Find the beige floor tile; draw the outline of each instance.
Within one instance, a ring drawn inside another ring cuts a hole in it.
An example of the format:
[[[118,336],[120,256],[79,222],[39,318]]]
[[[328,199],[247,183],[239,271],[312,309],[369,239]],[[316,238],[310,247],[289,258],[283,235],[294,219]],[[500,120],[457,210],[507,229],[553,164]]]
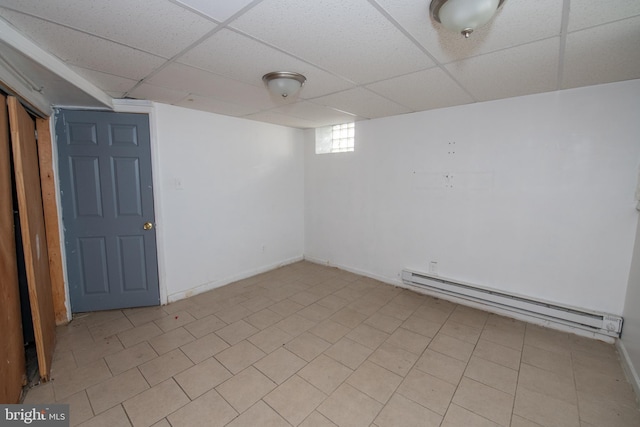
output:
[[[415,310],[401,305],[392,303],[388,303],[379,310],[378,313],[384,315],[388,316],[393,317],[399,320],[404,321],[408,318],[413,314]]]
[[[407,398],[433,411],[442,416],[444,416],[456,389],[454,386],[438,378],[413,368],[405,378],[398,388],[397,392]]]
[[[399,394],[394,394],[382,410],[375,420],[375,425],[381,427],[396,427],[400,426],[407,427],[439,427],[442,420],[442,416],[406,398]]]
[[[407,319],[402,323],[402,328],[427,337],[431,338],[435,336],[439,331],[443,325],[443,323],[431,321],[419,316],[414,314]]]
[[[522,363],[519,371],[518,386],[533,391],[544,394],[550,397],[563,400],[573,405],[577,405],[577,398],[575,384],[571,377],[564,376],[529,365],[525,363]]]
[[[579,393],[579,414],[581,421],[589,423],[595,426],[635,427],[640,426],[640,411],[637,402],[619,402],[611,399],[605,400]]]
[[[189,298],[169,303],[168,305],[163,306],[163,310],[168,314],[171,314],[183,311],[187,311],[192,308],[196,306],[194,298]]]
[[[91,328],[105,323],[109,323],[125,317],[123,310],[106,310],[102,311],[83,313],[74,313],[73,318],[73,323],[80,325],[81,324],[87,327],[87,328]]]
[[[323,415],[316,411],[313,411],[301,424],[300,422],[299,427],[337,427],[336,425]]]
[[[346,307],[356,311],[368,317],[372,315],[380,309],[385,303],[377,301],[368,301],[365,297],[354,301],[347,305]]]
[[[432,350],[427,349],[419,359],[415,365],[415,368],[447,382],[455,386],[457,386],[461,379],[465,369],[466,363],[454,358]]]
[[[232,374],[214,358],[210,358],[178,374],[174,377],[177,382],[192,400],[215,387],[233,376]]]
[[[520,320],[500,315],[494,313],[490,313],[487,319],[485,326],[492,327],[505,330],[514,331],[525,331],[526,327],[526,323]]]
[[[484,359],[473,356],[470,360],[465,371],[464,376],[514,396],[519,379],[521,385],[523,385],[522,368],[520,378],[518,376],[518,371],[500,365]],[[575,395],[572,384],[572,389],[568,390]]]
[[[277,384],[281,384],[282,383],[306,365],[305,361],[299,357],[284,348],[279,348],[260,360],[253,365],[255,367]]]
[[[70,426],[76,426],[92,418],[94,414],[92,407],[85,391],[83,391],[70,396],[59,403],[69,404],[69,418]]]
[[[216,387],[217,392],[238,412],[242,413],[278,386],[266,376],[255,368],[251,366]]]
[[[571,354],[571,359],[574,366],[592,370],[604,375],[623,380],[626,380],[626,376],[623,370],[621,362],[617,357],[613,358],[598,355],[593,353],[589,353],[577,350],[573,350]]]
[[[255,334],[248,338],[249,341],[266,353],[270,353],[275,350],[281,347],[292,339],[293,337],[282,330],[274,326],[265,329]]]
[[[636,396],[631,386],[627,381],[604,375],[590,369],[576,366],[574,370],[576,388],[578,392],[593,399],[597,399],[605,401],[615,401],[628,404],[636,401]]]
[[[511,426],[509,427],[543,427],[539,424],[535,423],[520,416],[515,414],[512,415]],[[581,427],[591,427],[583,423],[581,423]]]
[[[414,314],[439,322],[444,323],[458,306],[457,304],[445,300],[429,297],[422,305],[416,309]],[[430,317],[436,312],[440,314],[436,317]]]
[[[186,310],[195,318],[198,319],[202,319],[211,315],[220,310],[224,307],[217,303],[211,304],[207,304],[203,302],[198,301],[194,303],[194,306]]]
[[[369,356],[368,360],[390,371],[403,377],[409,372],[419,358],[420,357],[416,354],[387,343],[383,343],[376,351]]]
[[[97,325],[89,328],[89,332],[90,332],[94,340],[99,340],[110,337],[119,333],[134,328],[133,324],[123,315],[123,316],[108,322]]]
[[[128,416],[134,426],[150,426],[188,403],[189,399],[173,379],[169,379],[151,388],[124,402],[123,405]]]
[[[159,357],[153,359],[148,362],[141,364],[138,368],[148,383],[152,386],[158,384],[187,369],[193,365],[192,361],[179,349],[175,349]]]
[[[266,354],[248,341],[244,340],[222,351],[215,356],[216,359],[225,366],[228,370],[234,374],[236,374],[266,356]]]
[[[449,320],[464,324],[468,326],[479,328],[483,327],[486,322],[488,318],[488,313],[477,309],[461,305],[458,305],[453,311],[450,316]]]
[[[562,426],[571,427],[579,427],[578,408],[562,400],[556,399],[546,395],[520,387],[518,387],[513,412],[517,415],[546,427]]]
[[[334,392],[318,407],[318,411],[339,426],[351,426],[355,427],[362,426],[369,426],[381,410],[383,405],[361,392],[347,384],[343,384]]]
[[[486,327],[481,334],[481,338],[485,340],[511,348],[518,351],[522,351],[524,339],[524,332],[518,331],[506,331],[501,329]]]
[[[284,418],[293,425],[297,425],[303,421],[326,398],[325,394],[298,376],[294,375],[264,397],[264,401],[275,410]]]
[[[215,333],[224,340],[231,345],[234,345],[256,333],[260,331],[250,324],[243,320],[239,320],[224,327],[216,331]]]
[[[80,348],[85,348],[92,345],[94,341],[87,327],[83,325],[80,325],[71,330],[69,330],[61,335],[56,337],[56,344],[55,351],[69,351]],[[60,328],[56,329],[60,331]]]
[[[617,360],[618,356],[615,345],[611,344],[595,339],[588,338],[572,334],[569,334],[569,346],[573,352],[577,351],[591,354],[600,358],[605,358]]]
[[[473,352],[473,355],[493,362],[518,371],[521,359],[521,352],[517,350],[494,343],[483,339],[479,339]]]
[[[375,350],[387,339],[388,339],[390,335],[377,329],[372,326],[365,324],[360,324],[349,333],[345,336],[350,339],[368,347]]]
[[[106,357],[105,360],[109,367],[113,375],[117,375],[157,357],[157,354],[151,346],[146,341],[112,355]]]
[[[305,306],[289,299],[286,299],[270,306],[269,309],[283,316],[289,316],[297,312],[305,307]]]
[[[75,349],[72,351],[76,362],[77,366],[82,366],[93,363],[105,357],[123,350],[123,346],[115,336],[103,339],[99,339],[93,342],[88,346]]]
[[[358,312],[350,308],[346,307],[333,314],[330,318],[332,320],[347,327],[352,329],[356,327],[365,320],[366,320],[368,316],[364,314]]]
[[[196,320],[193,316],[186,311],[180,311],[155,320],[154,319],[154,323],[161,328],[164,332],[168,332],[178,328],[179,327],[184,326]]]
[[[149,343],[158,354],[161,355],[195,340],[195,338],[185,329],[182,327],[178,328],[155,337],[149,340]]]
[[[295,314],[287,317],[274,325],[288,334],[294,337],[299,335],[315,326],[317,323]]]
[[[180,349],[194,363],[199,363],[220,352],[229,347],[229,345],[222,339],[214,333],[211,333],[187,344],[183,345]]]
[[[58,402],[87,388],[99,383],[111,377],[111,373],[104,360],[102,359],[94,363],[84,366],[78,368],[65,374],[53,379],[53,386],[55,398]]]
[[[329,295],[317,301],[317,304],[321,305],[330,309],[335,312],[347,305],[350,302],[346,300],[335,295]]]
[[[308,331],[318,336],[328,342],[333,343],[338,341],[348,333],[352,330],[351,329],[332,320],[327,319],[313,327]]]
[[[448,335],[461,340],[475,345],[479,339],[482,329],[466,325],[450,320],[444,324],[440,330],[441,333]]]
[[[453,403],[492,421],[503,426],[508,427],[511,419],[514,396],[498,390],[468,378],[463,377],[456,391],[452,401]]]
[[[167,314],[161,307],[157,306],[158,307],[148,307],[131,309],[123,310],[124,313],[134,326],[140,326],[152,321],[166,316]]]
[[[342,338],[341,340],[334,344],[323,353],[346,366],[354,370],[365,360],[369,357],[373,350],[347,338]]]
[[[131,427],[131,424],[124,410],[121,405],[119,405],[79,425],[82,427]]]
[[[404,378],[396,374],[371,362],[365,361],[347,380],[346,382],[362,392],[373,398],[384,405],[390,398]]]
[[[312,304],[318,300],[322,298],[322,297],[312,293],[308,291],[301,291],[289,297],[289,299],[293,301],[306,307],[307,306]]]
[[[69,370],[77,368],[77,364],[73,355],[73,351],[69,350],[64,351],[55,351],[52,359],[51,372],[51,377],[56,377],[57,375]]]
[[[410,352],[420,355],[429,344],[431,339],[427,337],[408,330],[401,327],[396,330],[386,341],[386,343],[402,348]]]
[[[564,332],[557,331],[535,325],[528,324],[526,328],[524,344],[550,351],[556,353],[561,353],[566,354],[570,353],[570,349],[569,334]]]
[[[468,362],[474,349],[474,345],[457,339],[444,334],[438,334],[431,342],[429,345],[429,349],[436,351],[464,362]]]
[[[326,394],[330,394],[351,375],[353,371],[342,364],[324,355],[320,355],[314,360],[298,372],[297,374]]]
[[[26,395],[23,402],[25,404],[45,404],[55,402],[54,390],[52,381],[46,383],[41,383],[31,388],[26,391]]]
[[[216,316],[212,314],[207,316],[194,321],[185,326],[185,329],[192,335],[196,338],[201,338],[228,325]]]
[[[390,316],[378,312],[366,319],[364,323],[373,327],[379,330],[389,334],[393,333],[402,323],[400,319]]]
[[[167,417],[173,427],[194,427],[198,426],[217,427],[222,427],[235,418],[238,414],[214,389],[210,391],[189,403]]]
[[[117,335],[124,347],[128,348],[162,334],[163,332],[155,323],[151,322],[145,324],[126,331],[122,332]]]
[[[482,417],[466,409],[454,404],[451,404],[445,416],[441,427],[500,427],[500,425],[492,421]]]
[[[96,415],[101,413],[146,390],[150,387],[137,369],[134,368],[100,383],[87,389],[87,394]]]
[[[283,418],[279,415],[271,408],[263,402],[259,401],[249,409],[231,422],[226,427],[256,427],[256,420],[260,420],[260,425],[263,427],[290,427],[290,424]]]
[[[552,372],[557,375],[573,378],[573,373],[571,355],[568,353],[558,353],[535,347],[529,345],[525,345],[522,354],[522,362],[527,364],[533,366]]]
[[[227,306],[215,312],[216,316],[226,323],[229,324],[236,322],[254,313],[243,306],[239,305],[235,305],[233,306]]]
[[[328,318],[336,312],[337,310],[332,309],[324,306],[317,303],[314,303],[304,308],[297,312],[297,314],[309,320],[316,322],[320,322]]]
[[[272,305],[276,302],[264,296],[255,296],[239,304],[248,309],[254,313],[258,312]]]
[[[295,354],[308,362],[311,361],[324,351],[331,346],[331,344],[314,334],[307,332],[305,332],[288,342],[284,347]]]
[[[283,316],[267,308],[262,310],[247,317],[246,321],[256,328],[261,330],[273,325],[283,319]]]

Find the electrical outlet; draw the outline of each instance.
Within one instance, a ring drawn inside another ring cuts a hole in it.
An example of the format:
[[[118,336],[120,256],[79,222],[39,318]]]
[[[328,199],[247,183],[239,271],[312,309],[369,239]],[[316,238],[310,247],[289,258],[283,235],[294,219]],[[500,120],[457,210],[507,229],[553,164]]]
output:
[[[438,275],[438,263],[435,261],[431,261],[429,264],[429,273],[434,275]]]

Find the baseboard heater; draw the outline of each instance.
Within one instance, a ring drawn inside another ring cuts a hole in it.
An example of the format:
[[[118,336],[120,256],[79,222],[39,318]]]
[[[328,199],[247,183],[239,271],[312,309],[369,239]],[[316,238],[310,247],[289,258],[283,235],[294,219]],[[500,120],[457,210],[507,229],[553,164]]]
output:
[[[619,337],[622,330],[623,319],[619,316],[604,313],[592,312],[553,304],[525,297],[510,294],[491,289],[413,271],[402,270],[402,280],[404,284],[414,287],[418,287],[432,292],[495,307],[499,309],[534,317],[613,337]]]

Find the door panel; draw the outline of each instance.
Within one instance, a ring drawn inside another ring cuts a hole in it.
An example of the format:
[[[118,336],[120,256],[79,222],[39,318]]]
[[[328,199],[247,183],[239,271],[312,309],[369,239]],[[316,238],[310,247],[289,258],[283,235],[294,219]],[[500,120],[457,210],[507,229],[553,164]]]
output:
[[[48,381],[55,342],[55,323],[47,246],[40,179],[37,146],[35,135],[35,123],[15,97],[9,97],[8,103],[18,203],[27,278],[40,375],[42,379]]]
[[[8,114],[6,103],[6,97],[0,94],[0,279],[0,327],[3,337],[0,347],[0,377],[0,403],[7,403],[14,404],[19,402],[25,374],[25,355],[23,343],[16,251],[14,232],[12,190]]]
[[[103,112],[62,110],[58,114],[56,123],[66,247],[71,304],[73,312],[89,311],[159,304],[159,294],[155,229],[143,230],[144,223],[154,223],[153,197],[150,144],[148,116],[140,114],[126,114]]]

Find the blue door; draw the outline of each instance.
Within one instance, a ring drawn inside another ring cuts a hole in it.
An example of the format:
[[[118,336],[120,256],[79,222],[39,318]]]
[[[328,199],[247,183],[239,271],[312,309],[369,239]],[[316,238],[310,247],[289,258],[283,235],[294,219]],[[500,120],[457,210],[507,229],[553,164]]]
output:
[[[70,298],[72,312],[81,312],[143,306],[160,305],[159,292],[151,162],[149,121],[147,115],[89,111],[61,110],[56,113],[56,130],[65,246]]]

